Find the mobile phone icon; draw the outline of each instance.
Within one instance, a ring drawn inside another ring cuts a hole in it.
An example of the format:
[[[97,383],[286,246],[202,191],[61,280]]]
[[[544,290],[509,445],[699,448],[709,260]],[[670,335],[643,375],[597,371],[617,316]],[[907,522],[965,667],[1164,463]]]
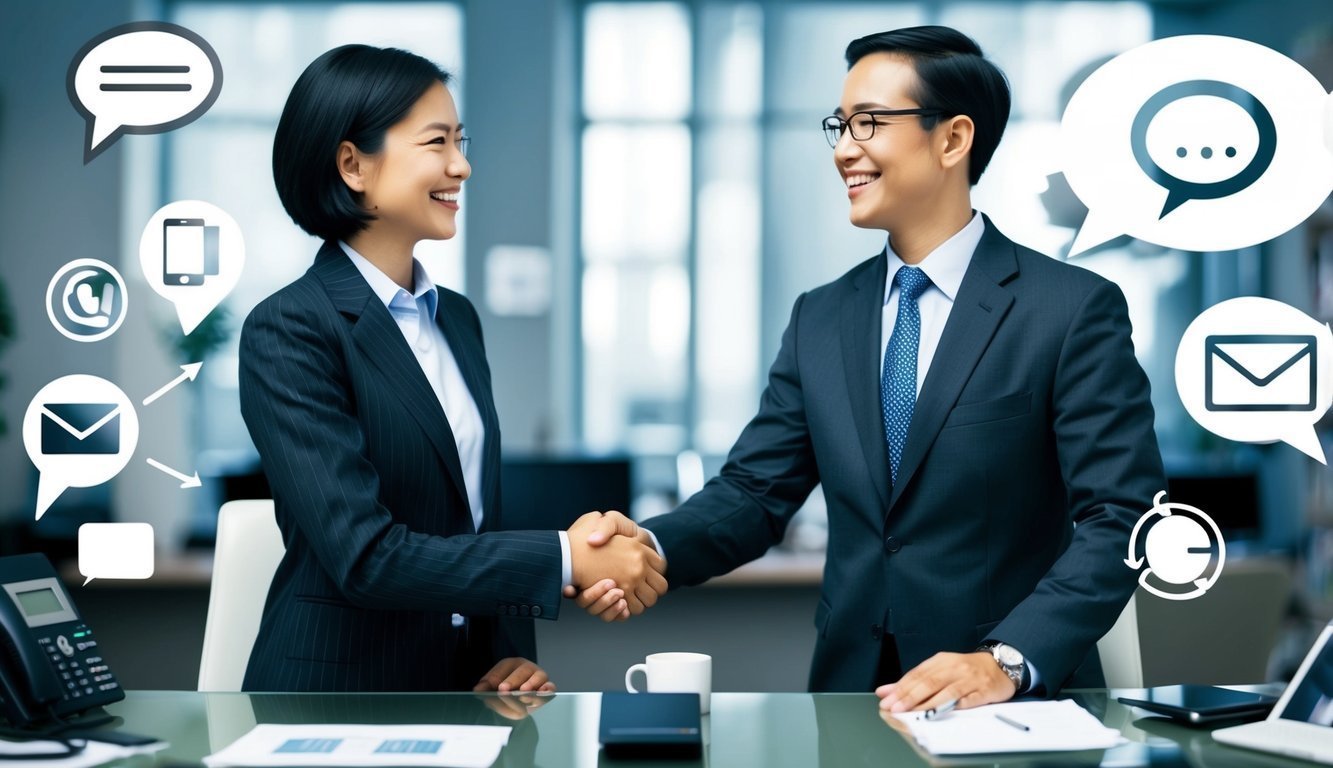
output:
[[[202,285],[207,271],[207,256],[205,222],[200,218],[169,218],[164,220],[163,282],[168,286]]]

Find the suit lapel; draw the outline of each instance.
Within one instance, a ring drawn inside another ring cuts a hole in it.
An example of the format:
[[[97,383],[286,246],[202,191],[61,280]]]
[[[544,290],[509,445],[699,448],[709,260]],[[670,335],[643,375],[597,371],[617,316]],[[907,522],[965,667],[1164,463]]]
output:
[[[500,510],[498,500],[500,455],[500,439],[498,418],[489,386],[481,375],[486,366],[484,350],[477,339],[462,331],[470,322],[459,304],[446,296],[444,289],[440,289],[440,298],[436,320],[455,358],[465,382],[482,418],[484,433],[482,468],[483,530],[498,530]]]
[[[874,487],[879,497],[881,507],[887,509],[890,496],[888,459],[879,389],[880,373],[878,369],[884,284],[887,270],[887,253],[881,252],[880,256],[853,281],[854,292],[841,306],[841,326],[842,352],[853,419]]]
[[[1013,294],[1002,286],[1019,272],[1013,244],[997,230],[986,217],[985,230],[964,276],[916,404],[909,429],[896,484],[889,500],[890,514],[925,457],[981,357],[1013,303]]]
[[[424,432],[443,461],[460,496],[466,501],[466,488],[454,437],[439,401],[388,310],[374,294],[356,267],[336,243],[326,242],[319,252],[313,269],[322,281],[335,306],[340,312],[353,318],[352,336],[359,350],[382,375],[388,389],[396,395]]]

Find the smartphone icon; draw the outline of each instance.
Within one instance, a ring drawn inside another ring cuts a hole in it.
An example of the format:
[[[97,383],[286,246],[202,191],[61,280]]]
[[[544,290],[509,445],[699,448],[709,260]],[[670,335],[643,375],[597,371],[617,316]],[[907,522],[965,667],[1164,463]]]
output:
[[[203,219],[192,218],[188,219],[164,219],[163,281],[166,286],[177,286],[202,285],[207,273],[207,262],[206,227]]]

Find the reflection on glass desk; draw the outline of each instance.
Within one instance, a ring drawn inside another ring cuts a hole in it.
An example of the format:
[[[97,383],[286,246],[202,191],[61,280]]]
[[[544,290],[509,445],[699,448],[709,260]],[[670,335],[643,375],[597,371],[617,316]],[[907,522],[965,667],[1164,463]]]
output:
[[[1129,742],[1110,750],[959,759],[932,758],[921,752],[881,717],[873,694],[713,693],[711,715],[704,717],[704,758],[692,762],[636,762],[605,760],[597,741],[600,693],[556,694],[527,714],[509,696],[460,694],[255,694],[133,691],[107,711],[123,719],[122,730],[161,737],[171,742],[171,747],[155,756],[157,765],[191,764],[231,743],[259,723],[446,723],[514,726],[510,741],[496,765],[511,768],[540,765],[544,768],[646,765],[664,768],[683,766],[793,768],[854,768],[860,766],[972,765],[1009,766],[1175,766],[1196,768],[1307,765],[1299,761],[1215,744],[1207,729],[1192,729],[1117,703],[1116,695],[1143,695],[1142,690],[1072,690],[1067,693],[1110,727],[1119,729]],[[1257,686],[1252,689],[1273,692],[1273,686]]]

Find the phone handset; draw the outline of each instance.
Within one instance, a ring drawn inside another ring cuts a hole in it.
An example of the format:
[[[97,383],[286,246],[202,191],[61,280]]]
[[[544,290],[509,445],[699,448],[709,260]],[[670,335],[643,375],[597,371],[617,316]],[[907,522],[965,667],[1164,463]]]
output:
[[[99,272],[92,270],[80,270],[66,281],[62,297],[63,307],[66,315],[71,322],[91,328],[105,329],[110,326],[115,290],[114,285],[109,282],[103,285],[101,298],[94,295],[90,278],[99,277]],[[77,300],[77,310],[71,299]]]
[[[61,699],[62,693],[61,683],[42,648],[28,641],[29,630],[17,607],[7,595],[0,593],[0,678],[0,687],[23,721],[29,722],[47,719],[49,708]]]

